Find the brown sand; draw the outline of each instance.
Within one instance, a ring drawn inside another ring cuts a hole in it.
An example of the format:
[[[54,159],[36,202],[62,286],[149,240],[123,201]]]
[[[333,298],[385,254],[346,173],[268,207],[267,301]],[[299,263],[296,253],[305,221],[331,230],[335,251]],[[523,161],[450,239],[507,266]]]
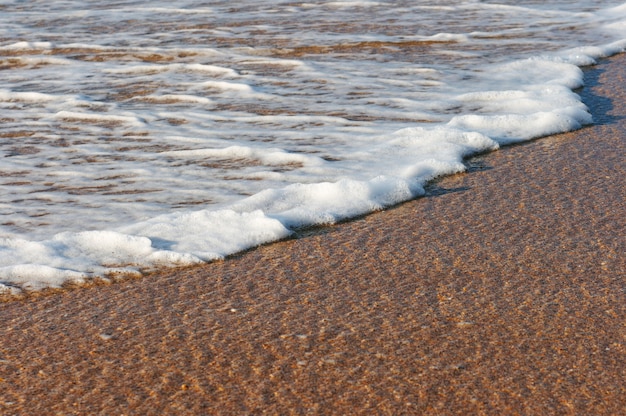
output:
[[[441,180],[431,188],[432,195],[387,211],[242,254],[226,261],[104,286],[77,289],[0,304],[0,413],[4,415],[85,414],[504,414],[546,415],[551,414],[626,415],[626,270],[625,243],[626,54],[590,69],[584,94],[599,125],[505,149],[470,161],[471,172]]]

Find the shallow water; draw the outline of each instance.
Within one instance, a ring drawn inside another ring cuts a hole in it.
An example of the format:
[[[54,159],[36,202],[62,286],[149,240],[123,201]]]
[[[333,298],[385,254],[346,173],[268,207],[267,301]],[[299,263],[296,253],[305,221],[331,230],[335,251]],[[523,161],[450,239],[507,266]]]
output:
[[[626,6],[617,1],[499,2],[406,1],[260,2],[185,1],[172,6],[170,2],[76,2],[12,1],[0,7],[0,289],[38,288],[109,273],[210,260],[289,235],[294,228],[329,223],[376,210],[423,194],[423,184],[434,177],[464,170],[463,157],[507,144],[578,128],[593,121],[574,90],[583,84],[580,66],[592,64],[595,59],[622,51],[626,45]]]

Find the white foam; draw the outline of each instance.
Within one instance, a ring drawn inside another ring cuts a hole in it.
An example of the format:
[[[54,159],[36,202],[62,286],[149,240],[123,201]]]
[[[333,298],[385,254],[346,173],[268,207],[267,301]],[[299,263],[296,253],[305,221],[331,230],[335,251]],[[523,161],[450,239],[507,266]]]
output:
[[[570,89],[575,89],[583,86],[583,74],[581,69],[575,65],[554,60],[548,60],[544,57],[525,59],[497,66],[489,71],[488,77],[493,80],[505,81],[508,84],[516,85],[523,87],[530,85],[559,85],[564,86]]]
[[[302,154],[288,153],[281,149],[256,149],[251,147],[241,146],[230,146],[222,149],[198,149],[163,152],[162,155],[167,156],[185,158],[205,158],[228,159],[251,159],[260,161],[265,164],[270,165],[281,165],[297,163],[301,163],[307,165],[319,165],[324,162],[318,157]]]
[[[230,210],[211,211],[201,209],[201,211],[167,214],[122,229],[126,232],[148,236],[155,246],[167,248],[166,250],[159,250],[156,255],[152,253],[152,258],[162,259],[165,253],[180,253],[184,255],[190,254],[194,256],[189,258],[187,263],[192,263],[198,259],[206,261],[220,259],[227,255],[289,236],[291,232],[282,224],[278,221],[269,217],[259,210],[241,213]],[[185,235],[184,240],[179,237]]]
[[[360,215],[387,207],[423,194],[423,188],[416,182],[390,177],[381,176],[368,181],[359,181],[344,179],[334,183],[300,184],[291,185],[281,189],[271,189],[263,191],[232,206],[233,210],[246,212],[253,210],[267,213],[271,217],[276,219],[289,228],[299,228],[313,225],[332,224],[342,220]]]
[[[54,115],[55,118],[68,121],[104,122],[105,123],[109,122],[114,123],[124,123],[129,125],[142,126],[145,124],[136,117],[132,116],[116,115],[93,113],[87,113],[63,110]]]
[[[29,290],[39,290],[50,287],[54,288],[58,288],[67,283],[84,283],[90,276],[84,273],[61,269],[44,265],[30,264],[23,264],[0,268],[0,274],[5,282],[9,282],[14,285],[19,285],[21,288]],[[16,294],[20,291],[10,285],[0,284],[0,293],[4,292],[12,294]]]
[[[241,83],[237,83],[222,81],[206,81],[200,85],[205,88],[215,89],[219,90],[228,91],[232,91],[242,93],[251,93],[255,90],[249,85]]]
[[[53,44],[49,42],[33,42],[21,41],[17,42],[3,46],[0,46],[0,50],[4,50],[8,51],[13,50],[45,50],[53,48]]]
[[[508,144],[527,140],[548,135],[574,130],[592,122],[592,116],[583,109],[575,107],[568,107],[558,111],[546,112],[539,112],[531,114],[513,114],[489,116],[471,115],[459,116],[452,119],[449,124],[453,127],[473,131],[478,130],[484,132],[502,144]]]
[[[34,103],[41,102],[52,101],[56,99],[56,97],[52,95],[36,92],[15,92],[4,90],[0,90],[0,101],[11,102],[29,102]]]

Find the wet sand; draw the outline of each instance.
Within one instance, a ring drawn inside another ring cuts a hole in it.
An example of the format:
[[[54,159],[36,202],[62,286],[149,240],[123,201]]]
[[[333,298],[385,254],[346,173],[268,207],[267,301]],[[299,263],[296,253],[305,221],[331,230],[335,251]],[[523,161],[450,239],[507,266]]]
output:
[[[0,415],[95,414],[438,414],[611,415],[626,414],[626,205],[626,54],[589,69],[583,94],[598,124],[573,133],[550,137],[471,159],[469,173],[442,179],[430,187],[430,196],[344,224],[314,231],[295,239],[259,248],[221,262],[95,287],[79,288],[0,303]]]

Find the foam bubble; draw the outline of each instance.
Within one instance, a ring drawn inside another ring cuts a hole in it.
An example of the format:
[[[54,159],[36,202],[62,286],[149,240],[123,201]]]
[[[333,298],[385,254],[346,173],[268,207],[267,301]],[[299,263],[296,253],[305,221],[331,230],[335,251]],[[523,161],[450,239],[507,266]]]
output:
[[[147,236],[156,248],[163,248],[157,254],[152,255],[152,259],[164,259],[164,256],[171,256],[173,252],[182,253],[189,253],[196,258],[206,261],[220,259],[227,255],[269,242],[278,240],[289,236],[291,232],[282,224],[278,221],[269,217],[259,210],[241,213],[230,210],[211,211],[203,210],[192,212],[169,214],[161,216],[124,228],[125,232]],[[181,239],[182,234],[185,238]]]
[[[23,264],[19,265],[9,266],[0,268],[0,274],[5,282],[9,282],[15,285],[20,285],[23,289],[32,290],[38,290],[49,287],[58,288],[64,284],[69,282],[76,283],[84,283],[90,276],[87,274],[70,270],[65,270],[38,264]],[[19,293],[13,287],[3,284],[0,288],[2,292],[14,294]]]
[[[592,116],[583,109],[575,107],[568,107],[557,111],[547,112],[539,112],[531,114],[512,114],[487,116],[473,115],[457,116],[450,121],[449,125],[458,128],[469,130],[481,130],[502,144],[508,144],[527,140],[552,134],[560,133],[578,129],[584,125],[592,122]]]
[[[254,210],[266,213],[270,217],[278,220],[288,228],[298,228],[315,225],[332,224],[342,220],[360,215],[387,207],[423,194],[424,190],[418,183],[397,178],[380,176],[369,181],[359,181],[344,179],[334,183],[300,184],[291,185],[281,189],[271,189],[263,191],[232,206],[233,210],[246,212]]]

